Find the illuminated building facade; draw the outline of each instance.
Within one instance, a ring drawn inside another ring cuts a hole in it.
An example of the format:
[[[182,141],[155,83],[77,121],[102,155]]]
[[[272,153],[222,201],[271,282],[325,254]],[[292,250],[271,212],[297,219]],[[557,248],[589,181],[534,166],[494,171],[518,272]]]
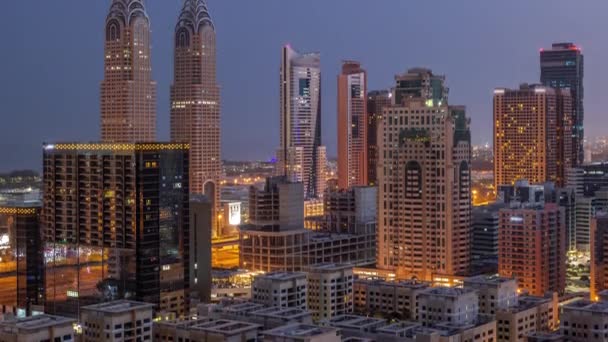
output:
[[[20,317],[32,314],[36,306],[43,306],[43,288],[44,284],[43,277],[43,267],[41,247],[40,220],[40,205],[10,205],[0,205],[0,304],[2,313],[12,313]]]
[[[443,85],[428,86],[426,78],[410,71],[407,77],[408,82],[425,86],[418,90],[403,83],[404,75],[397,76],[398,88],[407,89],[401,91],[402,104],[384,108],[379,145],[378,191],[379,195],[378,240],[378,268],[395,271],[400,279],[416,279],[430,282],[437,277],[445,278],[456,275],[464,275],[468,272],[470,263],[471,209],[471,177],[470,173],[471,151],[469,120],[466,116],[464,107],[450,105],[439,95],[447,93]]]
[[[194,194],[204,194],[214,202],[214,216],[213,236],[221,235],[218,217],[220,206],[220,182],[222,175],[220,129],[220,91],[216,77],[216,39],[215,28],[204,0],[186,0],[175,29],[174,67],[174,80],[171,90],[171,140],[175,142],[190,143],[190,191]]]
[[[519,289],[528,291],[533,296],[543,296],[551,292],[563,293],[565,288],[566,265],[565,230],[565,216],[563,208],[554,203],[538,204],[521,204],[517,205],[514,201],[509,208],[501,209],[499,213],[499,273],[502,277],[517,278]]]
[[[590,288],[591,300],[597,300],[600,292],[608,289],[608,214],[605,212],[599,212],[591,219],[591,248],[590,252],[591,258],[590,281]]]
[[[571,164],[566,167],[575,167],[583,163],[584,155],[584,86],[583,80],[584,76],[584,57],[580,48],[572,43],[557,43],[552,45],[552,49],[540,49],[541,84],[557,89],[569,89],[572,96],[572,106],[573,112],[571,130],[571,145],[572,157]]]
[[[382,117],[383,108],[390,106],[392,99],[392,93],[387,90],[383,90],[379,91],[370,91],[367,96],[367,143],[367,163],[368,181],[369,185],[377,185],[378,145],[377,132],[378,128],[378,124]]]
[[[186,312],[189,289],[189,220],[188,145],[171,143],[112,144],[96,143],[84,144],[63,143],[45,145],[43,153],[44,193],[42,216],[45,276],[45,309],[48,313],[77,316],[82,306],[115,299],[127,298],[154,304],[159,312],[180,315]]]
[[[367,131],[368,127],[366,123],[367,108],[367,73],[362,68],[359,62],[351,61],[345,61],[342,65],[342,71],[338,78],[338,119],[337,124],[338,130],[337,134],[338,140],[338,183],[340,188],[345,189],[355,186],[363,186],[368,185],[367,154]]]
[[[570,130],[572,119],[572,100],[568,90],[557,90],[543,86],[522,84],[519,89],[510,89],[500,88],[494,90],[494,171],[495,187],[514,184],[516,180],[525,179],[536,185],[549,181],[554,182],[559,186],[564,186],[566,174],[572,159],[571,144],[571,135],[565,133]]]
[[[105,24],[104,79],[101,84],[101,139],[105,142],[150,142],[156,140],[156,82],[152,80],[151,55],[150,20],[146,12],[143,0],[113,0]]]
[[[300,54],[288,45],[282,48],[282,59],[280,71],[280,144],[277,154],[277,165],[276,176],[287,176],[290,181],[304,183],[304,194],[306,198],[322,197],[325,187],[325,174],[326,154],[325,147],[321,145],[321,80],[320,57],[319,53],[312,53]]]

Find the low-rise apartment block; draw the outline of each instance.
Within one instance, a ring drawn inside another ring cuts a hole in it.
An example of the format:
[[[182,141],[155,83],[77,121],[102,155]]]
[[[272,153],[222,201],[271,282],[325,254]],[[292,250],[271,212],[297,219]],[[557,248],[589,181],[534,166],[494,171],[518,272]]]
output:
[[[330,327],[321,327],[314,325],[309,325],[297,323],[294,323],[262,332],[264,341],[273,342],[341,342],[340,334],[339,334],[338,329]]]
[[[74,328],[74,324],[77,320],[58,316],[46,315],[46,314],[14,320],[9,320],[0,322],[0,341],[7,342],[24,342],[67,341],[65,342],[75,341]]]
[[[419,314],[420,316],[419,321],[425,326],[431,326],[435,324],[446,323],[450,324],[463,325],[473,324],[478,321],[479,307],[479,302],[477,293],[474,289],[460,288],[435,287],[427,289],[418,296]]]
[[[154,304],[144,303],[126,300],[119,300],[117,301],[109,302],[92,305],[81,308],[80,321],[83,332],[83,342],[142,341],[152,341],[152,327]]]
[[[252,301],[269,306],[286,307],[293,307],[300,308],[304,310],[307,308],[307,277],[306,273],[300,272],[276,272],[260,275],[255,277],[252,286]]]
[[[428,288],[430,284],[414,281],[397,281],[369,280],[360,278],[355,280],[353,285],[354,299],[354,311],[361,314],[376,314],[391,315],[406,320],[418,320],[418,295]]]
[[[189,341],[196,342],[200,341],[219,342],[231,342],[256,341],[260,332],[262,327],[257,324],[240,321],[217,319],[203,317],[198,319],[188,320],[184,320],[162,321],[154,323],[154,342],[160,342]]]
[[[499,309],[505,309],[517,304],[518,290],[517,280],[513,278],[506,278],[495,275],[483,275],[475,277],[467,278],[464,281],[464,287],[476,290],[478,294],[479,304],[479,314],[494,316]]]
[[[329,264],[322,264],[310,267],[308,271],[308,308],[311,312],[315,320],[322,320],[331,318],[335,316],[347,314],[353,312],[353,269],[351,265]]]

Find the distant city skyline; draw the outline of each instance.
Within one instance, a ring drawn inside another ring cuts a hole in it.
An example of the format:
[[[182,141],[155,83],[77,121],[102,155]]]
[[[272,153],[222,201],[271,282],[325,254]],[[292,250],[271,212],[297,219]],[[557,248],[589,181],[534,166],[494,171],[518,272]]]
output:
[[[279,91],[277,84],[280,62],[278,51],[284,43],[290,43],[304,51],[320,51],[322,64],[322,102],[323,142],[328,148],[328,157],[336,157],[336,77],[343,59],[357,59],[367,68],[370,91],[391,87],[393,75],[414,67],[427,67],[447,76],[451,102],[465,104],[472,121],[473,144],[483,144],[492,140],[492,90],[497,87],[516,88],[520,82],[539,83],[539,50],[557,42],[573,42],[582,48],[586,58],[585,97],[585,124],[587,139],[603,134],[603,80],[608,76],[600,64],[608,58],[608,48],[604,48],[602,34],[608,26],[601,14],[608,8],[608,3],[596,0],[579,3],[557,0],[550,3],[519,0],[506,3],[489,3],[479,0],[462,3],[441,3],[434,1],[413,4],[396,0],[386,1],[383,6],[371,6],[363,0],[312,1],[305,3],[288,3],[276,0],[258,2],[209,0],[209,9],[217,26],[218,77],[222,98],[223,159],[268,160],[274,156],[278,141]],[[40,147],[44,141],[99,141],[99,88],[103,75],[104,27],[109,1],[78,2],[74,0],[52,1],[8,2],[0,15],[0,38],[12,52],[0,55],[0,71],[4,81],[0,87],[0,112],[5,120],[0,127],[0,171],[24,168],[41,169]],[[181,7],[181,1],[146,0],[152,28],[152,49],[153,79],[158,82],[157,98],[158,140],[169,141],[169,88],[173,75],[172,52],[175,19]],[[417,13],[433,13],[433,22],[446,24],[427,25],[428,18]],[[73,15],[76,6],[88,15]],[[369,23],[365,25],[349,25],[353,20]],[[556,18],[568,18],[569,26]],[[70,25],[56,24],[70,20]]]

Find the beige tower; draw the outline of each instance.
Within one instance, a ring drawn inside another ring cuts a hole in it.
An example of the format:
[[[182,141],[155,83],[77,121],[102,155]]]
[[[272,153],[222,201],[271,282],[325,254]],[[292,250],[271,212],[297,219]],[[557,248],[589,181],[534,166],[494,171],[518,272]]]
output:
[[[287,44],[282,50],[282,60],[280,70],[280,145],[277,151],[277,159],[276,176],[287,176],[291,182],[302,182],[304,186],[304,197],[309,198],[322,197],[325,187],[325,166],[326,152],[325,147],[321,145],[321,69],[319,53],[299,53]]]
[[[363,186],[368,185],[368,148],[367,144],[368,136],[366,117],[367,113],[367,76],[359,62],[351,61],[344,61],[342,67],[342,71],[338,78],[338,118],[337,122],[338,150],[338,184],[340,188],[344,189],[354,186]]]
[[[219,233],[217,216],[220,196],[219,185],[222,174],[220,136],[220,91],[216,78],[216,38],[215,29],[204,0],[188,0],[184,3],[175,32],[174,82],[171,88],[171,141],[188,142],[190,146],[190,193],[207,195],[213,202],[213,230],[216,237]]]
[[[494,90],[494,171],[495,187],[502,185],[513,185],[517,180],[524,179],[529,180],[533,184],[543,183],[549,181],[555,182],[559,186],[563,186],[565,182],[566,171],[573,161],[572,144],[572,127],[573,119],[572,98],[569,90],[560,90],[538,85],[522,84],[519,89],[512,89],[500,88]]]
[[[467,274],[470,261],[471,200],[470,189],[470,130],[464,107],[447,106],[447,88],[443,88],[443,78],[434,75],[427,69],[412,69],[405,75],[398,76],[396,92],[401,99],[398,104],[384,108],[379,133],[379,157],[378,174],[379,208],[378,231],[378,257],[377,264],[380,268],[394,270],[400,278],[414,278],[427,281],[449,281],[450,276]],[[438,82],[411,82],[428,77]]]
[[[143,0],[113,0],[106,20],[105,35],[104,79],[101,84],[101,137],[103,142],[150,142],[156,140],[156,82],[152,81],[150,39],[150,21],[146,12]]]

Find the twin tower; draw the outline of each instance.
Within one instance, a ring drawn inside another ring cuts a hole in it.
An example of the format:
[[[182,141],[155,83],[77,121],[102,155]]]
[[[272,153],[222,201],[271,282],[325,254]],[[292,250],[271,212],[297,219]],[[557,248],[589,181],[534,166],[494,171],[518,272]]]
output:
[[[220,118],[220,93],[216,78],[216,33],[205,0],[185,0],[175,28],[174,43],[174,81],[171,87],[171,141],[190,144],[190,188],[192,193],[204,194],[217,203],[219,198],[218,185],[221,173]],[[104,79],[101,84],[101,140],[107,143],[120,142],[127,143],[156,141],[156,82],[152,79],[150,22],[143,0],[113,0],[106,20],[105,35]]]

